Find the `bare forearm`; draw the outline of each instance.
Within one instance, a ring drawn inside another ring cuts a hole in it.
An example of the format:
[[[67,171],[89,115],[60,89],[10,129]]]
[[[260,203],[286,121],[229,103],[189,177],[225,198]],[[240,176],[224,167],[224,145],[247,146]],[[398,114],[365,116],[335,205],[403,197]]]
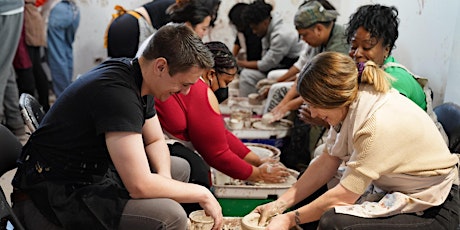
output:
[[[164,195],[169,196],[176,201],[180,203],[186,203],[205,202],[213,196],[211,192],[206,188],[202,186],[196,184],[179,182],[176,186],[175,184],[174,187],[168,191],[165,191],[170,194],[166,194]],[[163,186],[171,186],[171,183],[175,183],[179,181],[177,181],[173,180],[173,182],[169,181]],[[184,191],[188,191],[185,194]]]
[[[151,167],[155,169],[158,174],[171,178],[171,163],[169,150],[164,140],[159,140],[150,144],[145,147],[149,161]]]
[[[296,84],[292,85],[290,89],[288,91],[283,99],[284,102],[286,103],[290,101],[294,98],[299,96],[299,94],[297,92],[296,88]]]
[[[284,75],[277,79],[277,82],[282,82],[287,81],[296,75],[299,71],[295,66],[290,67],[289,69]]]
[[[238,60],[237,62],[238,66],[245,68],[252,69],[258,69],[257,62],[258,61],[252,61]]]
[[[131,197],[139,199],[146,198],[169,198],[181,203],[201,202],[206,200],[208,194],[205,187],[190,183],[187,183],[168,178],[161,175],[155,173],[151,173],[150,175],[146,176],[142,182],[139,181],[138,186],[130,190]],[[188,193],[184,193],[185,190]]]
[[[299,109],[302,104],[303,104],[303,100],[302,97],[298,96],[287,103],[287,108],[290,110],[295,110]]]
[[[257,167],[261,165],[262,163],[262,162],[259,156],[253,152],[252,151],[248,153],[244,158],[245,161],[252,165]]]
[[[308,204],[302,207],[297,210],[298,213],[297,216],[301,223],[306,223],[319,220],[324,213],[325,212],[330,209],[339,206],[350,205],[354,204],[361,195],[352,192],[348,190],[344,187],[339,184],[337,186],[329,190],[315,200]],[[294,219],[295,221],[295,210],[294,212]]]
[[[236,44],[234,44],[233,51],[232,52],[235,57],[239,54],[240,48],[240,46]]]
[[[319,158],[310,164],[306,171],[302,175],[294,185],[285,193],[278,199],[281,200],[290,206],[294,205],[303,200],[312,194],[322,186],[326,184],[336,173],[337,169],[340,164],[340,160],[327,154],[328,153],[322,153]]]
[[[293,211],[289,214],[294,221],[295,223],[295,215],[296,210],[298,212],[297,217],[299,222],[302,223],[307,223],[319,220],[324,213],[326,211],[330,208],[334,207],[331,201],[326,198],[329,197],[325,194],[320,197],[312,202]],[[326,203],[321,203],[321,202],[325,202]]]

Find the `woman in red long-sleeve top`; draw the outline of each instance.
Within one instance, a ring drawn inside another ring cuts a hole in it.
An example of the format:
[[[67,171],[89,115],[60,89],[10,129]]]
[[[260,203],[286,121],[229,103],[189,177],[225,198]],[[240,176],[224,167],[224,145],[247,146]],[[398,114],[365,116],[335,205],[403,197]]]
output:
[[[206,44],[214,55],[215,64],[214,68],[204,73],[201,79],[191,87],[190,91],[187,95],[181,94],[175,94],[165,101],[155,101],[156,110],[163,129],[171,136],[176,139],[191,143],[196,150],[210,166],[226,174],[233,178],[252,181],[279,182],[284,180],[288,173],[285,168],[273,168],[269,174],[267,171],[267,165],[254,153],[249,150],[239,139],[226,129],[225,124],[219,109],[219,102],[224,101],[228,94],[227,86],[233,79],[237,71],[235,59],[232,54],[224,44],[220,42],[210,42]]]

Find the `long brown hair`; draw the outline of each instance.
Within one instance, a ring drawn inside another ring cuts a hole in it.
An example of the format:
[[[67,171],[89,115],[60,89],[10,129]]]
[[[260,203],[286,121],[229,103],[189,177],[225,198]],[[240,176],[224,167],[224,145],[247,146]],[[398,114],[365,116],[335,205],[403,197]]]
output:
[[[365,63],[361,74],[359,73],[357,66],[352,58],[347,55],[337,52],[324,52],[315,56],[310,63],[303,68],[299,75],[297,90],[304,100],[311,104],[321,108],[336,108],[350,105],[356,99],[360,83],[372,85],[377,92],[387,92],[391,87],[391,77],[381,69],[373,62],[369,61]]]

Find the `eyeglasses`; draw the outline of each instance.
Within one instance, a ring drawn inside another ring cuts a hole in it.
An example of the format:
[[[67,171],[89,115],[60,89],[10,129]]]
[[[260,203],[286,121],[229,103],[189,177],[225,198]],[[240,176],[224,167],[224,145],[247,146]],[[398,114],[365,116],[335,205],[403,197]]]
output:
[[[230,76],[233,77],[237,74],[237,71],[234,72],[236,73],[230,73],[223,71],[220,70],[216,72],[220,73],[225,74]]]

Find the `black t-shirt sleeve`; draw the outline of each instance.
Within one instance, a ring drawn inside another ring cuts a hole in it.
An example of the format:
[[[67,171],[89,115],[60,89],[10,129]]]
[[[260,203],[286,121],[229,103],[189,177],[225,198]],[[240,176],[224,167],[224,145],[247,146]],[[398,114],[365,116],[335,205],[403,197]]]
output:
[[[141,133],[144,122],[147,114],[145,113],[147,105],[143,106],[143,103],[141,99],[136,93],[136,91],[125,84],[121,83],[110,84],[100,88],[95,99],[91,102],[93,106],[91,106],[97,134],[100,134],[108,132],[123,131],[127,131]]]
[[[148,119],[153,117],[156,115],[156,111],[154,101],[154,97],[151,95],[145,95],[147,96],[143,96],[144,108],[145,108],[144,112],[145,116],[145,119]]]

